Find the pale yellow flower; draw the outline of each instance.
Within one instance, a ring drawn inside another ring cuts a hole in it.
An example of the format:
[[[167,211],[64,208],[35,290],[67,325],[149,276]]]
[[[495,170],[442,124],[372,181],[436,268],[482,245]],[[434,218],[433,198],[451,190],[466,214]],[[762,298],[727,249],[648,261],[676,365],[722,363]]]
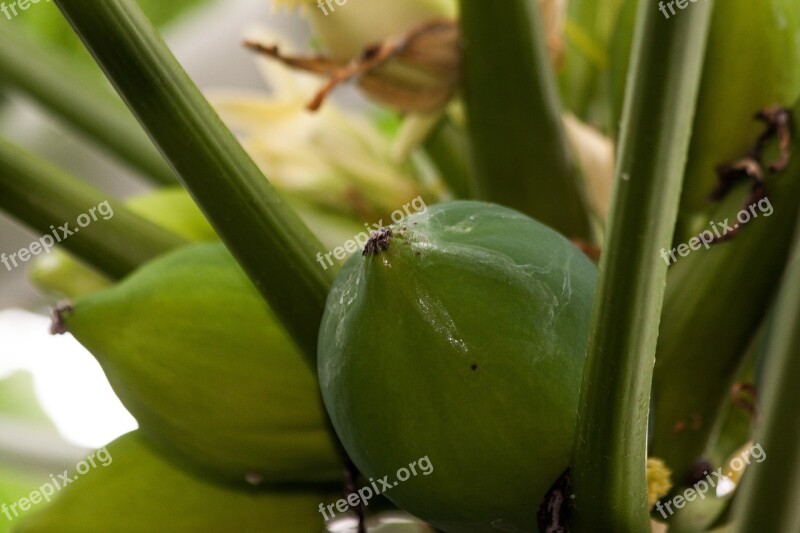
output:
[[[318,79],[302,72],[292,72],[273,62],[263,60],[258,63],[272,91],[268,94],[229,90],[212,92],[209,96],[214,106],[224,120],[239,137],[244,146],[272,183],[283,192],[326,207],[354,215],[363,220],[376,220],[424,192],[418,183],[414,167],[410,163],[397,164],[392,156],[392,140],[365,117],[343,110],[331,101],[317,113],[309,113],[304,106],[318,86]],[[257,38],[281,43],[288,50],[287,40],[276,35],[264,34],[262,30]]]

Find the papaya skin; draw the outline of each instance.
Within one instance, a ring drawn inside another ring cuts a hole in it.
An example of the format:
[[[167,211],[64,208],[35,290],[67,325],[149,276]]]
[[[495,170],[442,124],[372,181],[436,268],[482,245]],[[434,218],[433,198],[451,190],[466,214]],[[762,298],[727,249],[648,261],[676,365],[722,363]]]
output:
[[[66,327],[99,361],[117,395],[137,420],[144,435],[175,460],[222,480],[242,484],[273,484],[340,481],[342,467],[333,436],[328,429],[314,374],[244,273],[221,243],[186,246],[146,265],[112,288],[80,299],[60,317]]]
[[[435,470],[428,476],[419,475],[397,485],[385,494],[394,504],[444,531],[473,532],[498,530],[535,531],[536,513],[548,490],[569,465],[596,274],[595,266],[560,234],[513,210],[479,202],[442,203],[374,236],[363,256],[354,256],[345,264],[331,291],[321,326],[318,371],[326,409],[345,449],[365,476],[379,479],[427,454]]]
[[[106,447],[105,466],[98,461],[96,467],[57,493],[52,503],[43,502],[20,518],[13,530],[18,533],[75,533],[98,532],[131,533],[168,531],[173,532],[218,533],[222,531],[267,531],[283,533],[321,533],[325,531],[317,509],[319,502],[335,501],[338,496],[330,491],[312,488],[294,491],[251,491],[235,490],[191,476],[158,454],[137,430],[119,438]],[[71,470],[70,479],[78,475]]]
[[[795,0],[726,0],[715,3],[686,170],[675,242],[683,242],[705,228],[717,205],[708,198],[719,181],[716,168],[741,159],[762,130],[762,125],[753,120],[754,115],[764,108],[776,105],[791,106],[800,96],[800,3]],[[614,127],[620,120],[637,6],[640,0],[624,0],[609,50],[610,66],[605,82],[609,85],[612,113],[610,124]],[[693,16],[688,12],[680,12],[675,16]]]
[[[682,202],[682,215],[690,235],[707,224],[708,217],[716,206],[707,200],[718,181],[716,167],[739,159],[759,135],[762,125],[753,120],[755,113],[768,106],[793,104],[800,95],[800,4],[795,0],[726,0],[715,3],[708,49],[686,174]],[[690,223],[690,215],[699,211],[703,214],[694,218],[695,223]]]

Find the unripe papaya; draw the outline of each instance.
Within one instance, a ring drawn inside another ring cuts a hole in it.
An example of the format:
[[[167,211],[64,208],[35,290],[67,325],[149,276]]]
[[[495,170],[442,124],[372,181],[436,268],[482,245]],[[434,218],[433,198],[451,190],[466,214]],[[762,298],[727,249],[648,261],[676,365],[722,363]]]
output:
[[[36,508],[20,518],[13,531],[20,533],[68,533],[109,532],[122,533],[167,532],[218,533],[224,531],[248,532],[265,531],[287,533],[324,532],[323,522],[317,510],[319,505],[337,497],[325,491],[311,488],[288,491],[244,491],[222,486],[194,477],[171,464],[152,449],[138,431],[124,435],[103,449],[91,454],[84,462],[87,466],[84,474],[69,472],[69,477],[73,482],[58,489],[53,485],[61,480],[50,481],[50,490],[41,489],[55,499],[51,503],[41,502]]]
[[[112,280],[108,277],[77,259],[69,253],[63,250],[55,249],[48,254],[37,258],[31,265],[27,273],[29,279],[34,286],[46,293],[73,299],[87,294],[105,289],[112,285]]]
[[[190,245],[147,264],[110,289],[81,298],[61,316],[64,325],[99,361],[117,395],[137,420],[143,433],[170,456],[227,480],[272,483],[335,481],[341,478],[341,462],[326,421],[314,374],[266,304],[221,243]]]
[[[800,3],[795,0],[723,0],[715,3],[684,183],[678,241],[682,241],[704,229],[715,206],[707,200],[718,180],[716,168],[742,158],[763,129],[752,117],[760,110],[773,105],[791,106],[800,95]],[[609,53],[610,65],[608,81],[611,86],[611,104],[615,114],[610,124],[618,124],[620,119],[637,5],[640,0],[624,0]],[[665,17],[690,17],[694,5],[690,4],[684,10],[664,7]]]
[[[774,105],[791,106],[800,95],[800,3],[796,0],[724,0],[715,3],[710,36],[686,173],[682,204],[684,215],[714,207],[706,200],[718,180],[715,170],[718,166],[740,159],[752,145],[763,128],[752,118],[759,110]],[[700,222],[703,227],[708,223],[709,216],[702,216]],[[689,227],[689,233],[695,234],[695,228]],[[677,16],[692,16],[689,12]]]
[[[551,486],[569,466],[596,274],[595,266],[560,234],[513,210],[480,202],[453,202],[438,205],[374,235],[361,256],[353,256],[340,271],[328,299],[319,337],[318,370],[325,406],[344,447],[364,475],[378,480],[427,455],[433,471],[398,483],[384,494],[400,507],[444,531],[535,531],[537,509]]]
[[[125,204],[130,211],[157,225],[191,241],[202,242],[219,240],[217,234],[189,194],[181,187],[164,188],[128,199]]]

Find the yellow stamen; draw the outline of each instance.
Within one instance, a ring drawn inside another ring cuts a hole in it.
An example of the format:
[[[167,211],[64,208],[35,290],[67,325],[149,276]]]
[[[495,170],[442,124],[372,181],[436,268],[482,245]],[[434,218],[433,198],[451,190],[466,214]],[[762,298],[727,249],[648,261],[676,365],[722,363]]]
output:
[[[647,463],[647,480],[648,504],[652,507],[659,499],[668,494],[672,487],[671,478],[671,472],[662,460],[657,458],[648,458]]]

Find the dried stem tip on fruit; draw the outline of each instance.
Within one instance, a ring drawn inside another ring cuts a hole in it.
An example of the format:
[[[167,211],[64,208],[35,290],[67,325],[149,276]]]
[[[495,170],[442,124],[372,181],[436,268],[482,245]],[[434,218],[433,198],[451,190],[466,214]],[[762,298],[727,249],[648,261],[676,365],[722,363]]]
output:
[[[388,250],[393,234],[391,228],[382,228],[379,230],[371,233],[371,237],[368,241],[362,253],[362,256],[378,255],[382,252]]]

